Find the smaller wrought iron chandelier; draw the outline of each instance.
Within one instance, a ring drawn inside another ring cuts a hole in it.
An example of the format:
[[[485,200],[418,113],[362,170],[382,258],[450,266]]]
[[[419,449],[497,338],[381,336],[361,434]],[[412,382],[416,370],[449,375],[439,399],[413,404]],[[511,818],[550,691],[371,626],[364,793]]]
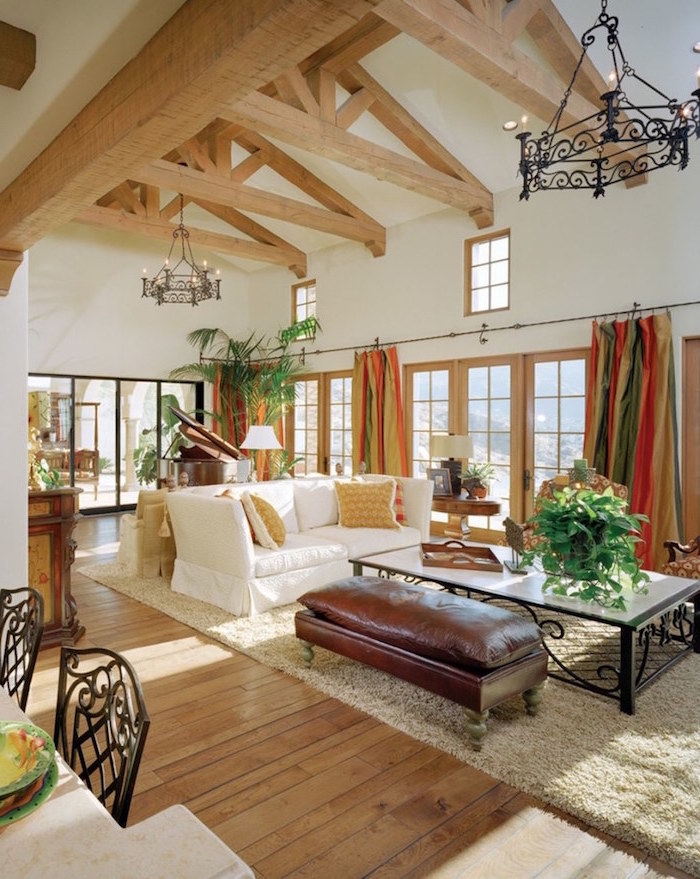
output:
[[[153,278],[148,278],[144,268],[142,297],[153,297],[159,306],[165,303],[188,303],[194,306],[205,300],[212,299],[220,300],[220,281],[218,269],[214,279],[209,277],[209,271],[205,260],[202,267],[198,266],[194,260],[189,239],[189,233],[183,221],[184,198],[180,193],[180,217],[179,224],[173,232],[173,239],[168,256],[163,266]],[[178,241],[181,247],[181,257],[171,268],[171,257]]]
[[[700,136],[700,86],[683,104],[669,97],[638,75],[626,60],[618,39],[618,18],[607,14],[607,0],[601,0],[601,12],[593,25],[581,37],[582,53],[558,109],[546,130],[537,139],[527,130],[515,135],[520,142],[519,172],[524,180],[519,199],[528,199],[531,193],[543,190],[592,189],[594,198],[605,194],[605,187],[669,165],[684,169],[689,162],[688,141],[691,135]],[[607,45],[612,57],[613,72],[609,78],[609,90],[601,95],[602,110],[574,123],[563,125],[562,119],[576,79],[589,47],[595,42],[597,29],[607,30]],[[649,104],[635,106],[625,94],[624,85],[626,78],[634,80],[653,94]]]

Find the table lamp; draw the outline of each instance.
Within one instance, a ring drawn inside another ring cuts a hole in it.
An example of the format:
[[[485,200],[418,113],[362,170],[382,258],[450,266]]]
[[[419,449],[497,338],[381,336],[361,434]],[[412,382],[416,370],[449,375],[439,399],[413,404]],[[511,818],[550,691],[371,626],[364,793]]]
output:
[[[244,440],[240,445],[240,449],[245,449],[254,452],[283,449],[278,439],[272,426],[268,425],[251,425]],[[262,462],[256,457],[256,468],[260,477],[263,469]]]
[[[473,444],[471,439],[468,435],[442,434],[433,434],[431,438],[430,450],[432,459],[440,459],[440,466],[449,470],[450,474],[451,487],[453,495],[459,495],[461,491],[461,473],[464,461],[473,456]]]

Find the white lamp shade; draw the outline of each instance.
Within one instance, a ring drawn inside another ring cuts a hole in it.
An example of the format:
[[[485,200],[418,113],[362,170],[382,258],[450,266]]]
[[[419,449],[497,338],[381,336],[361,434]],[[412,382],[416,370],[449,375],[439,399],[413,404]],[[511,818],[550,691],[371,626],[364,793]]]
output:
[[[253,425],[249,427],[248,432],[244,440],[241,444],[240,448],[245,449],[257,450],[276,449],[281,449],[282,447],[276,435],[272,426],[266,425]]]
[[[467,435],[433,435],[431,438],[431,448],[430,446],[431,457],[437,459],[447,459],[451,458],[460,459],[469,459],[473,454],[473,444],[471,438]]]

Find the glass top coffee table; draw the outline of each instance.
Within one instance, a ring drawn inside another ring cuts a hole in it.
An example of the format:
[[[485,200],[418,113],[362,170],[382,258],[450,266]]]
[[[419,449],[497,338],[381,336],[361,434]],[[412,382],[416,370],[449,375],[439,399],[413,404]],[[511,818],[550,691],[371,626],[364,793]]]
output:
[[[647,595],[636,594],[629,596],[626,612],[618,611],[541,591],[545,575],[537,573],[513,574],[506,568],[500,573],[423,565],[420,545],[407,548],[351,559],[355,576],[375,571],[381,576],[399,576],[411,582],[432,583],[451,592],[520,609],[531,616],[542,630],[544,645],[550,657],[550,676],[566,682],[618,700],[623,713],[634,714],[636,693],[691,650],[700,654],[700,582],[651,572]],[[489,546],[501,562],[510,559],[511,551],[507,547]]]

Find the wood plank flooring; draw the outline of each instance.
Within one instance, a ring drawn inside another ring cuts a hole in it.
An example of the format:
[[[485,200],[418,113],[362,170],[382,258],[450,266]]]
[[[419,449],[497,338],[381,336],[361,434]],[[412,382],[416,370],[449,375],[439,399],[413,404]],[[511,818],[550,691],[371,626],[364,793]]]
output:
[[[144,688],[152,722],[130,815],[132,824],[174,803],[184,803],[263,878],[302,877],[397,879],[412,877],[490,879],[584,879],[688,877],[628,846],[594,831],[448,755],[423,744],[275,670],[269,669],[161,614],[76,573],[82,564],[113,558],[118,538],[118,516],[83,517],[76,530],[78,550],[72,581],[81,621],[88,630],[79,646],[100,645],[121,651],[134,663]],[[27,709],[31,717],[47,730],[53,730],[57,648],[41,651]]]

